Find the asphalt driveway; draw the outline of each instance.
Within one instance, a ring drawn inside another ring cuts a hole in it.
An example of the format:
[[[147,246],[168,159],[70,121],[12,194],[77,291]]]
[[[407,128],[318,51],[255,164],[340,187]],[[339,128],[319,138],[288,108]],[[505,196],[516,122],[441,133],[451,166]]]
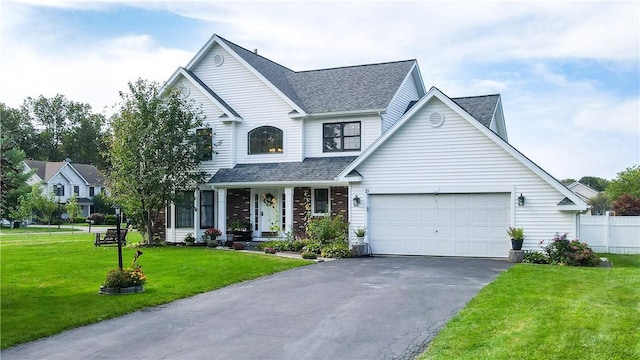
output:
[[[415,256],[411,257],[376,257],[331,261],[294,269],[110,320],[65,332],[58,335],[2,351],[2,359],[235,359],[409,359],[420,353],[449,319],[467,303],[478,291],[511,265],[504,260],[447,258]]]

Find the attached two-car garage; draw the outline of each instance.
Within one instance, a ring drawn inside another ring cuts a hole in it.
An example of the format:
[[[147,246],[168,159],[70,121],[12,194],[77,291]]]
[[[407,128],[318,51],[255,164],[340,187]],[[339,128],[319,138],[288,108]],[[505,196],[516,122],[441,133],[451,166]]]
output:
[[[510,223],[511,193],[475,193],[471,194],[369,194],[369,240],[373,253],[384,254],[488,257],[505,257],[510,246],[506,233]]]

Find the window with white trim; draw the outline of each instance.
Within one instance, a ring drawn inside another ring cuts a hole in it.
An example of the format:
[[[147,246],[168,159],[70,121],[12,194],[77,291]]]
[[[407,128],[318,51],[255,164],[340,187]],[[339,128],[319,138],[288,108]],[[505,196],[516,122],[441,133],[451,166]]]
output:
[[[196,129],[196,143],[197,157],[199,161],[209,161],[213,159],[213,133],[211,128],[203,128],[201,129]]]
[[[259,154],[274,154],[283,153],[283,132],[282,130],[272,126],[262,126],[251,130],[248,134],[248,155]]]
[[[343,122],[341,123],[327,123],[323,124],[323,152],[359,151],[361,148],[361,122]]]
[[[312,213],[320,215],[328,214],[330,210],[329,195],[329,188],[316,188],[318,189],[313,189],[312,194]]]
[[[191,191],[185,191],[177,194],[175,202],[175,224],[176,228],[193,228],[194,224],[194,193]]]

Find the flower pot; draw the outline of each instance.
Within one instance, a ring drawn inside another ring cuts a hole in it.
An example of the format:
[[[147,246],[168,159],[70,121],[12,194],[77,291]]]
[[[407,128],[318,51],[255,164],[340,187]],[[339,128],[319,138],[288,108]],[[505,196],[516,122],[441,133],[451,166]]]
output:
[[[359,245],[363,245],[364,243],[364,237],[357,237],[357,244]]]
[[[518,240],[515,239],[511,239],[512,249],[513,250],[520,250],[522,249],[523,241],[522,239]]]

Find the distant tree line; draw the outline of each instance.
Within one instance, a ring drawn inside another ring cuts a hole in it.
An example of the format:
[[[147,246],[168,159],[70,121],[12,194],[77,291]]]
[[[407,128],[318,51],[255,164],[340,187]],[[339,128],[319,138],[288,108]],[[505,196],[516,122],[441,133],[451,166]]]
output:
[[[0,183],[0,218],[13,218],[12,213],[19,212],[19,199],[31,193],[31,187],[26,184],[29,174],[23,173],[22,161],[26,159],[45,161],[61,161],[69,157],[74,163],[91,164],[104,171],[109,169],[109,151],[111,135],[109,123],[104,115],[93,113],[91,105],[68,100],[65,96],[59,94],[52,98],[46,98],[42,95],[37,98],[28,97],[19,108],[12,108],[0,101],[0,158],[1,162]]]
[[[19,108],[11,108],[0,102],[0,125],[3,140],[2,151],[12,149],[22,150],[26,159],[46,161],[61,161],[69,157],[74,163],[91,164],[102,170],[106,170],[108,166],[108,152],[110,140],[110,128],[105,115],[94,113],[89,104],[71,101],[59,94],[51,98],[46,98],[42,95],[37,98],[28,97]]]

